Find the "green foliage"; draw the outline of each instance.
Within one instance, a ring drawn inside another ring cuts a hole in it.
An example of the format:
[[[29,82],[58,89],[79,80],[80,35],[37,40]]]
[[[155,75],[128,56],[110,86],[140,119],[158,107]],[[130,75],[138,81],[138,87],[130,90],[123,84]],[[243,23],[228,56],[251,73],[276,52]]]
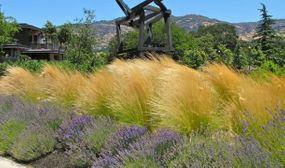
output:
[[[285,67],[281,67],[276,64],[272,61],[266,61],[259,67],[250,73],[251,74],[249,75],[255,79],[260,80],[268,80],[271,74],[273,74],[280,77],[281,76],[283,76],[285,72]]]
[[[199,135],[200,134],[194,135],[194,134],[190,136],[190,140],[187,140],[180,148],[179,146],[179,150],[178,154],[175,159],[171,162],[169,167],[177,167],[175,168],[185,167],[189,168],[194,167],[204,167],[221,168],[232,167],[231,164],[231,156],[229,152],[230,152],[228,147],[227,149],[227,141],[222,142],[222,141],[214,140],[211,138],[207,136]],[[220,140],[224,137],[219,137]]]
[[[56,141],[55,141],[54,137],[50,136],[47,132],[51,131],[47,129],[39,131],[38,130],[36,131],[32,129],[29,129],[22,133],[22,134],[13,144],[9,152],[10,152],[12,156],[16,159],[20,161],[26,161],[24,162],[32,161],[41,157],[53,151],[54,150]]]
[[[204,51],[197,49],[191,49],[193,50],[189,50],[185,51],[182,58],[180,58],[181,61],[189,66],[193,68],[197,68],[205,64],[207,60],[207,55]]]
[[[272,56],[275,43],[274,41],[276,36],[276,33],[272,27],[274,24],[275,23],[271,15],[269,15],[266,7],[264,4],[260,4],[262,5],[262,8],[258,10],[261,12],[261,19],[259,27],[258,25],[258,30],[256,35],[258,44],[259,44],[263,52],[266,54],[268,60]]]
[[[40,72],[42,69],[44,65],[44,62],[40,61],[17,61],[13,63],[12,62],[11,66],[21,67],[32,72]]]
[[[143,158],[141,159],[135,160],[131,160],[124,162],[124,166],[122,167],[127,168],[158,168],[158,167],[155,161],[151,159]]]
[[[283,66],[283,68],[279,66],[272,61],[266,61],[266,62],[262,64],[260,68],[267,71],[272,73],[276,75],[277,76],[282,76],[284,73],[285,69]]]
[[[98,130],[97,131],[92,133],[88,135],[87,136],[85,140],[87,142],[85,143],[90,145],[89,147],[92,151],[92,152],[97,154],[101,152],[101,150],[105,144],[107,139],[107,138],[112,131],[114,131],[114,128],[102,128]]]
[[[52,43],[56,41],[57,39],[56,40],[57,30],[55,25],[54,25],[49,21],[48,20],[44,26],[43,31],[45,35],[47,45],[48,43]]]
[[[14,120],[10,120],[5,123],[6,124],[0,125],[0,154],[4,154],[8,151],[12,144],[18,137],[25,128],[26,127],[25,123]]]
[[[101,65],[102,62],[102,55],[96,56],[96,54],[94,51],[96,43],[96,36],[93,25],[95,21],[94,19],[95,19],[94,11],[90,10],[84,9],[84,18],[78,19],[77,18],[76,23],[71,26],[71,32],[72,32],[69,40],[66,45],[65,58],[70,62],[76,66],[76,68],[85,71],[92,71],[97,65]]]
[[[57,38],[59,42],[61,45],[66,43],[70,40],[72,35],[71,26],[70,24],[65,24],[60,27],[58,32],[57,33]]]
[[[237,44],[238,38],[237,33],[234,26],[228,24],[222,23],[224,24],[216,24],[209,26],[203,26],[198,29],[197,36],[200,37],[205,35],[208,34],[212,35],[214,37],[213,41],[214,47],[218,47],[219,45],[223,45],[227,48],[233,51],[235,48]]]
[[[8,43],[12,41],[15,33],[17,33],[19,31],[19,27],[14,18],[5,16],[3,12],[1,10],[1,5],[0,8],[0,56],[1,54],[3,45]]]

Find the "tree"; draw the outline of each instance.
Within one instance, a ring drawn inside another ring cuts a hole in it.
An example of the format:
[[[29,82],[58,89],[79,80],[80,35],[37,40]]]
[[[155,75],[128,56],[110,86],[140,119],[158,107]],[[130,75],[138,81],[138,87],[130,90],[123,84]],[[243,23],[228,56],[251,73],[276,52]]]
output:
[[[14,35],[16,33],[19,31],[19,27],[14,18],[5,16],[3,12],[1,12],[1,5],[0,8],[0,55],[2,51],[2,49],[4,44],[11,43],[9,42],[13,41]]]
[[[45,35],[46,39],[46,44],[49,44],[49,42],[54,44],[56,40],[56,36],[57,30],[55,25],[54,25],[49,21],[48,20],[44,26],[43,31]]]
[[[266,56],[267,61],[268,60],[272,60],[272,56],[275,46],[275,42],[276,33],[272,27],[274,24],[274,20],[273,20],[271,15],[269,15],[266,7],[264,4],[260,4],[262,5],[262,8],[258,10],[261,12],[261,19],[256,36],[255,35],[257,43],[260,45],[261,49]]]
[[[238,42],[238,36],[236,31],[235,26],[223,23],[221,24],[216,24],[209,26],[201,26],[196,34],[197,37],[201,37],[206,35],[209,34],[213,36],[214,37],[213,44],[214,42],[214,47],[216,48],[220,45],[224,45],[224,46],[232,51],[234,51]]]
[[[84,9],[84,17],[79,19],[76,19],[76,23],[71,26],[71,36],[66,46],[65,57],[66,57],[68,61],[85,70],[88,71],[92,70],[96,64],[96,57],[95,53],[96,37],[95,30],[93,26],[95,19],[94,11],[86,9]]]
[[[67,44],[71,38],[72,34],[71,29],[71,25],[69,24],[65,24],[60,27],[58,32],[57,33],[57,39],[60,44],[59,50],[63,48],[63,45]]]

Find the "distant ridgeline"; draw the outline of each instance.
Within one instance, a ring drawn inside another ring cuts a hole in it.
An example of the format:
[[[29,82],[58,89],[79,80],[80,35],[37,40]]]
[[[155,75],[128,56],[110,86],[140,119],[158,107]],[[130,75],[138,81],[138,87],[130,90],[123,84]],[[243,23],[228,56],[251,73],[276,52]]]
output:
[[[187,15],[178,17],[173,16],[172,21],[176,23],[179,26],[187,31],[197,31],[200,26],[207,26],[212,25],[218,23],[227,23],[229,22],[226,22],[215,19],[212,19],[204,16],[196,15]],[[99,44],[99,49],[103,49],[107,47],[111,39],[115,36],[116,32],[115,26],[115,22],[116,21],[113,20],[109,21],[99,21],[94,24],[94,28],[95,28],[98,36],[101,40]],[[233,25],[236,27],[236,28],[239,35],[241,39],[246,40],[250,40],[253,36],[255,34],[258,23],[259,22],[243,22],[245,23],[228,23]],[[285,36],[285,19],[278,19],[277,21],[276,19],[276,24],[274,25],[274,29],[278,31],[281,34]],[[133,30],[130,28],[125,28],[123,30],[126,32]]]

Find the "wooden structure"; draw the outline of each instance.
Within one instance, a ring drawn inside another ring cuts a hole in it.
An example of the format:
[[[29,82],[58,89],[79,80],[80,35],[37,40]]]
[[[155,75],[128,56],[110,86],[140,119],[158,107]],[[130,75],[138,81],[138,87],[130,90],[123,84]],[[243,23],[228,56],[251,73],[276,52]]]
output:
[[[127,4],[122,0],[116,0],[116,1],[125,14],[125,17],[121,18],[116,21],[117,39],[118,46],[117,51],[118,54],[122,54],[134,51],[138,51],[138,53],[147,52],[165,52],[174,50],[172,44],[171,24],[170,20],[171,14],[171,10],[167,9],[165,5],[162,2],[162,0],[145,0],[141,3],[130,9]],[[139,29],[138,48],[134,49],[125,50],[122,41],[122,36],[121,25],[129,26],[135,28]],[[164,19],[165,27],[166,42],[166,46],[160,47],[154,46],[152,40],[153,42],[153,35],[152,28],[153,24],[157,22],[162,19]],[[155,4],[156,6],[150,5]]]

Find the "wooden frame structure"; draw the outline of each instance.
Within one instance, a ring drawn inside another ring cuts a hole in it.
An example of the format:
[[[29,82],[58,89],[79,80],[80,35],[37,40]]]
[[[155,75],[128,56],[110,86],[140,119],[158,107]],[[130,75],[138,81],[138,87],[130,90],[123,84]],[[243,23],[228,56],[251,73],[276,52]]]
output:
[[[171,15],[171,10],[167,9],[165,5],[162,2],[162,0],[145,0],[141,3],[130,9],[127,4],[122,0],[116,0],[116,1],[126,16],[117,20],[116,22],[117,42],[118,43],[117,54],[122,54],[137,51],[139,54],[145,52],[164,52],[173,51],[172,37],[171,30],[171,23],[170,19]],[[121,25],[123,25],[139,29],[138,48],[125,50],[122,41],[122,36]],[[153,35],[152,28],[153,24],[164,18],[165,28],[166,42],[166,46],[162,47],[157,47],[153,46]],[[153,2],[156,6],[151,5]],[[146,31],[147,35],[144,35]]]

